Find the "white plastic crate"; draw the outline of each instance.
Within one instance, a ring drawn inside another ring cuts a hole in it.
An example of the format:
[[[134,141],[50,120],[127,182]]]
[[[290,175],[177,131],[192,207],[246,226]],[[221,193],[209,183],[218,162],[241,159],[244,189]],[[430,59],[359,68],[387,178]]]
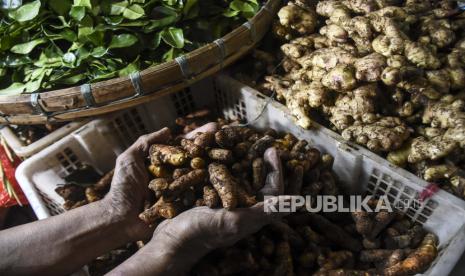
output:
[[[425,275],[447,275],[452,269],[465,248],[465,202],[441,190],[423,202],[418,202],[418,197],[427,184],[406,171],[396,168],[383,159],[356,145],[345,141],[337,134],[321,126],[311,130],[305,130],[295,125],[286,107],[276,102],[270,102],[265,110],[266,98],[256,91],[226,76],[219,76],[215,80],[207,79],[191,87],[191,88],[124,112],[110,118],[93,121],[22,163],[17,170],[16,176],[39,219],[63,212],[61,205],[63,201],[54,191],[57,184],[64,183],[63,177],[68,174],[81,162],[89,163],[102,173],[112,169],[117,155],[140,135],[174,124],[174,119],[197,109],[208,106],[230,119],[242,119],[247,121],[253,126],[259,128],[271,127],[277,130],[291,132],[300,138],[310,141],[315,147],[334,156],[334,170],[349,192],[357,192],[368,191],[373,194],[387,194],[394,204],[399,204],[407,200],[416,200],[416,204],[412,204],[405,213],[412,219],[423,224],[425,228],[439,236],[440,255]]]
[[[62,138],[90,121],[91,120],[85,119],[83,120],[69,123],[53,131],[47,135],[28,145],[25,144],[12,129],[8,126],[3,127],[0,131],[0,135],[4,137],[6,143],[18,157],[27,158],[47,147],[56,141]]]

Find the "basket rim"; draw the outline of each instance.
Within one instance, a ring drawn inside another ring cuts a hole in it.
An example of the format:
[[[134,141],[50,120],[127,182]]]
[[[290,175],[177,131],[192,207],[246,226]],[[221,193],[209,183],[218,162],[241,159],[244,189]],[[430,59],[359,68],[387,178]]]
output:
[[[268,0],[252,18],[219,39],[194,50],[174,60],[150,67],[138,72],[132,76],[119,77],[78,86],[73,86],[49,91],[15,95],[0,95],[0,123],[9,124],[42,124],[48,122],[58,122],[72,120],[78,118],[98,115],[131,107],[173,92],[178,91],[202,79],[219,71],[224,67],[232,63],[241,57],[254,47],[264,36],[282,1],[278,0]]]

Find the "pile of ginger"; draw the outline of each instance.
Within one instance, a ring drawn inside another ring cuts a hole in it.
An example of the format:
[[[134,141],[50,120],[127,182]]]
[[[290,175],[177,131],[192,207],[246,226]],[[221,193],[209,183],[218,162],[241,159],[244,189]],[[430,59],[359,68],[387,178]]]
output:
[[[338,132],[347,140],[353,141],[385,157],[394,164],[406,168],[429,182],[438,184],[444,189],[465,199],[464,157],[465,142],[465,14],[457,5],[457,1],[381,0],[293,0],[281,8],[272,30],[275,40],[280,46],[279,55],[257,50],[254,57],[266,65],[266,76],[256,84],[260,90],[269,94],[274,93],[278,100],[286,104],[299,126],[307,129],[311,127],[314,119]]]

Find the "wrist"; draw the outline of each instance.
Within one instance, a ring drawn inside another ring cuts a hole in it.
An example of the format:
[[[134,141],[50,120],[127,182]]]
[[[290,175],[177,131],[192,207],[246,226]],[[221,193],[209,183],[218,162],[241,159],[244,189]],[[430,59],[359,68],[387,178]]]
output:
[[[107,218],[109,224],[112,224],[122,235],[126,242],[131,242],[150,239],[149,238],[154,229],[150,229],[144,222],[140,220],[135,212],[129,212],[118,207],[112,202],[110,198],[106,197],[105,198],[97,202],[99,204],[99,208],[104,211],[104,217]]]
[[[176,275],[186,275],[196,263],[210,251],[207,249],[194,243],[184,240],[180,237],[175,236],[164,233],[159,233],[154,235],[148,244],[143,248],[153,253],[152,258],[159,260],[158,267],[162,267],[164,270],[162,274],[170,273]]]
[[[152,266],[157,270],[152,274],[157,275],[163,275],[167,274],[180,275],[184,275],[188,273],[191,268],[202,257],[198,257],[198,254],[192,254],[192,251],[186,250],[163,239],[154,238],[142,249],[148,254],[150,254],[150,259],[157,261]]]

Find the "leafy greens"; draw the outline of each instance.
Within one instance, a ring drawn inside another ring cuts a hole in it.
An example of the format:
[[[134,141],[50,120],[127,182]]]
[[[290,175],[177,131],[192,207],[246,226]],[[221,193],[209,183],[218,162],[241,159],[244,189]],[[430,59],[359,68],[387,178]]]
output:
[[[0,95],[10,95],[43,91],[89,82],[95,82],[120,76],[125,76],[131,73],[175,58],[195,49],[224,35],[243,21],[252,17],[259,9],[259,0],[85,0],[35,0],[31,1],[9,0],[0,0]]]

